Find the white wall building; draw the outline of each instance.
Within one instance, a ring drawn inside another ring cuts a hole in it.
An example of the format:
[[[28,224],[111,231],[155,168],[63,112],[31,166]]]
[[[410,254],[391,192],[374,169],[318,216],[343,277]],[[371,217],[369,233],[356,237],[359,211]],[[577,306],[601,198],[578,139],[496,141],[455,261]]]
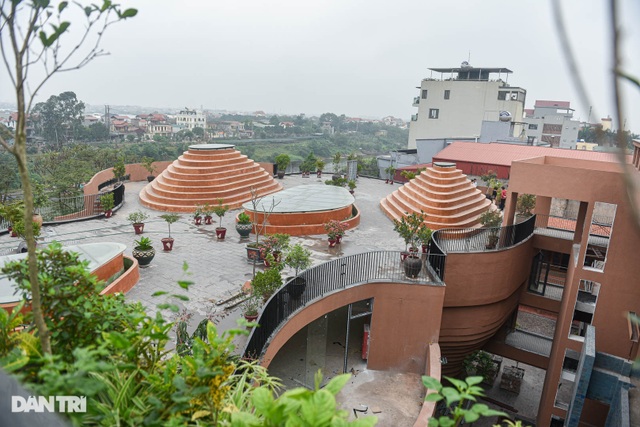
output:
[[[421,162],[429,162],[433,155],[444,148],[447,142],[455,140],[477,140],[480,136],[483,121],[498,121],[500,112],[505,111],[510,113],[515,125],[513,131],[517,136],[522,130],[522,123],[526,94],[526,89],[511,86],[505,81],[512,71],[506,68],[474,68],[464,61],[460,68],[431,68],[432,73],[440,73],[440,78],[424,78],[421,83],[419,96],[414,99],[414,106],[418,106],[418,112],[412,116],[409,129],[408,149],[417,148]]]
[[[187,129],[191,130],[196,127],[200,127],[206,130],[206,117],[202,111],[191,110],[187,108],[184,110],[180,111],[176,118],[176,125],[181,129]]]
[[[525,121],[527,123],[525,131],[528,138],[535,137],[535,145],[548,145],[552,147],[575,149],[580,126],[580,122],[572,119],[574,110],[570,108],[570,102],[564,101],[536,100],[533,111],[527,109]]]

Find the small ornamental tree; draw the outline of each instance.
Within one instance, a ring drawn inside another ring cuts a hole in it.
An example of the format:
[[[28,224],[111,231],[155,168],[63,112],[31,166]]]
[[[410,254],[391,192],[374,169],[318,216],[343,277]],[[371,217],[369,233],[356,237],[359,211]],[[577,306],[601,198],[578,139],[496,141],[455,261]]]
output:
[[[222,220],[224,216],[229,209],[228,205],[223,205],[223,199],[218,199],[218,204],[211,209],[214,214],[219,217],[219,227],[217,228],[222,228]]]
[[[532,216],[533,214],[532,212],[535,207],[536,201],[536,196],[531,194],[523,194],[518,197],[516,208],[517,212],[521,215],[528,217]]]

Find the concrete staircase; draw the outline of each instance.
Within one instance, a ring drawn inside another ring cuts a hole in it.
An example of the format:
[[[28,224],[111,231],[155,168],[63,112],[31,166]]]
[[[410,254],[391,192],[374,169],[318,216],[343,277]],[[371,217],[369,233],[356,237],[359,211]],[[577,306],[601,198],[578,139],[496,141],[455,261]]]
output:
[[[423,211],[427,215],[426,224],[433,230],[444,228],[465,228],[474,227],[479,224],[479,216],[490,207],[491,203],[470,181],[460,170],[455,168],[455,164],[436,164],[425,171],[380,201],[380,206],[384,213],[392,220],[399,219],[407,213]]]
[[[255,187],[261,196],[279,191],[283,188],[268,172],[255,162],[235,149],[231,148],[205,150],[207,149],[187,150],[153,181],[143,188],[139,196],[143,205],[156,210],[187,213],[194,212],[195,206],[206,204],[215,205],[219,199],[223,199],[223,203],[233,209],[240,207],[243,203],[251,199],[251,188]]]

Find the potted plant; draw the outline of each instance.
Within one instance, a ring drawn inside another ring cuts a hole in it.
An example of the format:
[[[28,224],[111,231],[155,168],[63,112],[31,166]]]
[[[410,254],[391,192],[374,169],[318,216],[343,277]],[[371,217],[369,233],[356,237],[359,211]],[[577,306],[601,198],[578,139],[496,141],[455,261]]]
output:
[[[410,214],[406,213],[400,220],[394,220],[394,229],[403,239],[409,250],[405,252],[403,262],[406,275],[411,278],[417,277],[422,268],[422,260],[417,256],[418,250],[417,245],[419,241],[420,230],[426,226],[424,222],[426,215],[421,211],[420,213],[414,212]],[[403,257],[401,253],[401,259]]]
[[[334,247],[336,243],[340,243],[345,232],[347,228],[347,223],[335,220],[331,220],[324,224],[324,227],[327,232],[329,244],[329,247]]]
[[[149,175],[147,176],[147,180],[148,182],[152,182],[155,178],[156,177],[152,174],[154,173],[156,169],[154,165],[153,164],[154,160],[152,158],[148,157],[144,156],[146,157],[143,157],[141,163],[144,169],[146,169]]]
[[[9,222],[9,231],[11,231],[11,237],[17,237],[18,235],[15,229],[15,224],[23,219],[24,215],[24,206],[22,201],[16,201],[11,203],[0,203],[0,216]]]
[[[531,194],[523,194],[518,197],[516,206],[516,210],[519,216],[525,218],[525,219],[531,217],[533,214],[533,209],[535,208],[536,200],[536,196]]]
[[[431,240],[433,231],[424,224],[419,228],[417,237],[419,242],[421,243],[422,249],[422,253],[427,253],[428,246]]]
[[[498,243],[499,239],[499,235],[500,229],[502,222],[502,217],[499,211],[495,210],[489,210],[481,214],[479,219],[484,228],[488,229],[486,249],[495,249]]]
[[[342,156],[340,152],[336,152],[338,153],[335,153],[332,161],[333,165],[333,173],[332,177],[334,181],[341,177],[340,172],[340,166],[341,158]]]
[[[259,299],[254,295],[249,296],[242,305],[242,312],[245,319],[250,322],[255,322],[258,317]]]
[[[197,206],[194,211],[193,214],[194,221],[195,225],[201,225],[202,221],[202,208],[199,206]]]
[[[112,215],[112,210],[114,207],[114,196],[112,192],[101,195],[99,198],[100,205],[104,213],[105,218],[110,218]]]
[[[24,218],[20,218],[14,222],[12,232],[22,239],[17,249],[18,253],[24,253],[28,251],[27,247],[26,238]],[[41,224],[36,221],[32,222],[33,232],[33,236],[37,245],[37,240],[40,235],[41,231]]]
[[[241,235],[241,239],[248,238],[253,228],[250,217],[246,212],[242,212],[237,216],[236,230]]]
[[[141,268],[147,267],[155,256],[155,251],[151,243],[151,239],[146,237],[142,237],[138,240],[134,241],[135,245],[132,254],[134,258],[136,258]]]
[[[282,279],[280,273],[280,269],[272,268],[261,272],[257,272],[251,283],[252,293],[256,298],[260,298],[266,302],[282,285]]]
[[[307,269],[311,266],[311,252],[298,243],[291,247],[284,259],[284,264],[295,270],[295,276],[292,278],[287,278],[289,282],[288,291],[292,298],[297,299],[303,294],[306,287],[306,281],[303,277],[298,277],[299,271]]]
[[[500,370],[502,359],[500,356],[494,356],[482,350],[479,350],[472,353],[464,359],[463,366],[466,372],[467,376],[481,376],[483,379],[483,383],[492,386]]]
[[[199,208],[200,212],[204,217],[204,224],[207,225],[211,225],[212,223],[213,216],[214,210],[208,203],[205,203],[204,205]]]
[[[277,233],[275,234],[266,236],[263,243],[262,250],[262,255],[265,260],[265,266],[270,267],[273,262],[279,263],[281,260],[282,253],[288,246],[291,237],[287,234],[281,233]],[[272,256],[272,260],[268,259],[270,254]]]
[[[387,174],[387,178],[386,183],[393,185],[396,168],[392,166],[390,166],[386,168],[385,171]]]
[[[140,210],[137,211],[133,212],[128,215],[127,220],[131,222],[137,235],[142,234],[144,230],[144,221],[150,217],[145,213]]]
[[[125,177],[126,173],[126,169],[125,165],[124,160],[123,158],[119,158],[113,167],[113,174],[117,181],[123,181]]]
[[[323,168],[325,167],[325,163],[323,160],[319,159],[316,163],[317,173],[317,178],[321,178],[322,176]]]
[[[350,194],[354,195],[354,191],[357,186],[355,180],[349,180],[347,184],[348,185]]]
[[[285,175],[286,170],[289,165],[291,160],[289,156],[287,154],[283,153],[275,157],[275,162],[277,166],[277,175],[279,179],[283,179]]]
[[[218,205],[212,208],[213,212],[217,216],[219,217],[219,225],[216,229],[216,235],[219,240],[224,240],[226,233],[226,228],[222,227],[222,219],[229,208],[227,205],[223,205],[223,199],[218,199]]]
[[[170,231],[171,224],[177,222],[180,218],[180,216],[174,213],[170,214],[164,214],[159,217],[163,219],[167,222],[169,234],[167,238],[162,238],[161,241],[163,245],[163,250],[168,252],[172,250],[174,240],[171,236]]]

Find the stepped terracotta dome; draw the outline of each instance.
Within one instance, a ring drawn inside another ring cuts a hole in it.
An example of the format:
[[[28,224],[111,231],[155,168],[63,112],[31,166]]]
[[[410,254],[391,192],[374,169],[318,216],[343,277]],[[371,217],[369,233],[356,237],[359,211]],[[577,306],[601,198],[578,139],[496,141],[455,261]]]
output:
[[[140,194],[140,201],[143,205],[156,210],[176,212],[192,212],[196,206],[206,204],[215,205],[219,199],[223,199],[223,203],[233,209],[251,199],[251,188],[255,187],[260,196],[280,191],[282,187],[268,172],[257,163],[243,155],[230,144],[199,144],[189,146],[188,150],[169,166],[153,181],[143,188]]]
[[[389,195],[380,201],[381,208],[390,219],[398,219],[407,213],[424,211],[427,215],[426,223],[431,229],[476,227],[479,223],[479,216],[489,208],[491,203],[480,190],[476,188],[462,171],[456,168],[454,163],[443,163],[436,163]]]

